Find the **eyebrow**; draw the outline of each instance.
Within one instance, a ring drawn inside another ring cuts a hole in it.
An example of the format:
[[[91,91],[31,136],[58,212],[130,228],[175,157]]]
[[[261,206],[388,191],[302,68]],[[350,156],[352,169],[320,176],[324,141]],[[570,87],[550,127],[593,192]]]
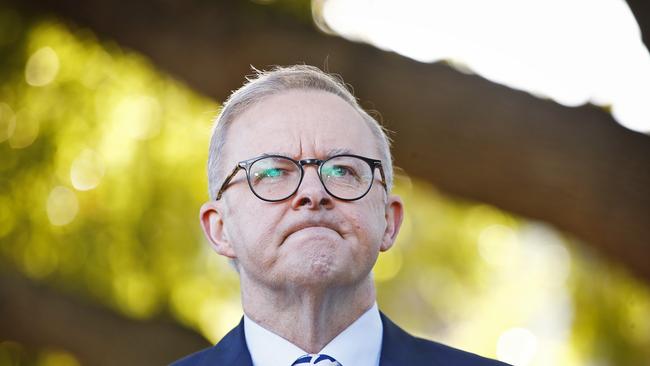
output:
[[[325,158],[329,158],[336,155],[349,154],[353,154],[352,150],[351,150],[347,148],[335,148],[327,151],[326,156]],[[278,155],[283,156],[291,157],[294,155],[293,154],[286,152],[267,152],[262,154],[262,156]]]
[[[284,152],[266,152],[260,155],[264,156],[277,155],[290,157],[291,155],[290,153]]]
[[[328,158],[337,155],[348,154],[352,154],[352,152],[350,149],[344,148],[334,148],[336,149],[332,149],[328,150],[327,155]]]

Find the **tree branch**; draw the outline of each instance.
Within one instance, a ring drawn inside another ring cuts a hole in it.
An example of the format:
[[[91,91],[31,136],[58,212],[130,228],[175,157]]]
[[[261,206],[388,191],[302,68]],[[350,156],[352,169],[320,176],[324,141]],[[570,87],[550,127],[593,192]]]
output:
[[[249,65],[261,66],[302,62],[321,66],[327,63],[330,71],[340,73],[355,89],[365,106],[380,110],[389,127],[395,131],[395,154],[397,163],[412,176],[429,181],[448,193],[489,203],[513,212],[552,223],[595,246],[610,257],[618,260],[643,279],[650,282],[650,262],[646,259],[650,246],[650,137],[624,129],[606,112],[594,107],[569,108],[494,84],[478,76],[462,74],[442,64],[423,64],[364,45],[321,34],[312,27],[271,12],[266,7],[245,2],[213,2],[125,1],[89,0],[81,2],[70,0],[13,0],[14,5],[30,13],[52,12],[72,22],[89,27],[105,38],[113,39],[148,56],[160,67],[181,78],[203,93],[223,100],[229,91],[241,85],[244,75],[250,73]]]
[[[34,283],[15,273],[0,272],[0,339],[7,339],[37,347],[59,347],[72,353],[85,365],[163,365],[188,354],[209,346],[208,342],[192,331],[183,328],[169,321],[156,320],[146,321],[137,321],[121,317],[113,311],[91,304],[43,285]]]

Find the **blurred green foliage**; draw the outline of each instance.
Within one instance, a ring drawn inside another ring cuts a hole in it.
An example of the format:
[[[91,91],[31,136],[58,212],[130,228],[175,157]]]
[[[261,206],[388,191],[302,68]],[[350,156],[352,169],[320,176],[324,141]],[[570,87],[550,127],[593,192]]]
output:
[[[73,355],[64,351],[50,348],[40,349],[29,349],[18,343],[10,341],[0,341],[0,365],[6,366],[23,365],[54,366],[79,366],[79,363]]]
[[[31,278],[83,295],[128,317],[143,319],[168,314],[216,342],[241,316],[237,275],[204,241],[198,223],[198,209],[207,196],[205,163],[212,119],[219,107],[217,103],[193,92],[187,86],[159,72],[145,58],[108,42],[99,42],[88,30],[71,30],[55,20],[30,22],[11,10],[0,8],[0,237],[0,264],[17,268]],[[394,248],[381,255],[374,272],[382,309],[411,331],[452,345],[524,365],[644,365],[650,360],[650,300],[648,287],[543,223],[526,221],[489,206],[444,197],[428,184],[401,176],[395,187],[408,208],[403,230]],[[0,365],[77,365],[73,357],[59,350],[27,350],[13,342],[0,342]]]

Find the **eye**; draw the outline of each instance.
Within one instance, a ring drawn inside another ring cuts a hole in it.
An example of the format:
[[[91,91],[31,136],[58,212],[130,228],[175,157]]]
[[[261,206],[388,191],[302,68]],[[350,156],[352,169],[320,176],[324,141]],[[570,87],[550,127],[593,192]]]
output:
[[[282,176],[286,174],[286,170],[279,168],[267,168],[255,172],[254,174],[256,182],[267,178],[277,178]]]
[[[334,165],[332,166],[323,167],[322,172],[325,176],[337,178],[338,177],[352,176],[356,176],[355,170],[347,166],[339,165]]]
[[[333,175],[340,176],[344,176],[349,174],[350,173],[348,168],[347,167],[339,166],[334,166],[332,170]]]

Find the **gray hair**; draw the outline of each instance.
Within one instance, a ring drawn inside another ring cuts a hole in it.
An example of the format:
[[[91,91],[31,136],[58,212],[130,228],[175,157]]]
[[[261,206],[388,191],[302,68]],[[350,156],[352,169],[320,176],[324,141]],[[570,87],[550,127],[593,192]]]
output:
[[[326,73],[315,67],[306,65],[295,65],[287,67],[276,67],[269,71],[260,71],[253,68],[256,73],[251,77],[247,77],[247,82],[240,88],[232,93],[223,105],[216,119],[210,143],[208,161],[208,182],[210,199],[215,199],[224,167],[221,157],[224,151],[228,129],[235,119],[254,104],[258,103],[266,97],[288,90],[315,90],[329,92],[340,97],[357,111],[368,125],[377,141],[386,178],[387,188],[390,193],[393,182],[393,174],[392,159],[390,149],[390,141],[384,128],[381,124],[362,109],[357,100],[347,88],[342,79],[338,76]]]

